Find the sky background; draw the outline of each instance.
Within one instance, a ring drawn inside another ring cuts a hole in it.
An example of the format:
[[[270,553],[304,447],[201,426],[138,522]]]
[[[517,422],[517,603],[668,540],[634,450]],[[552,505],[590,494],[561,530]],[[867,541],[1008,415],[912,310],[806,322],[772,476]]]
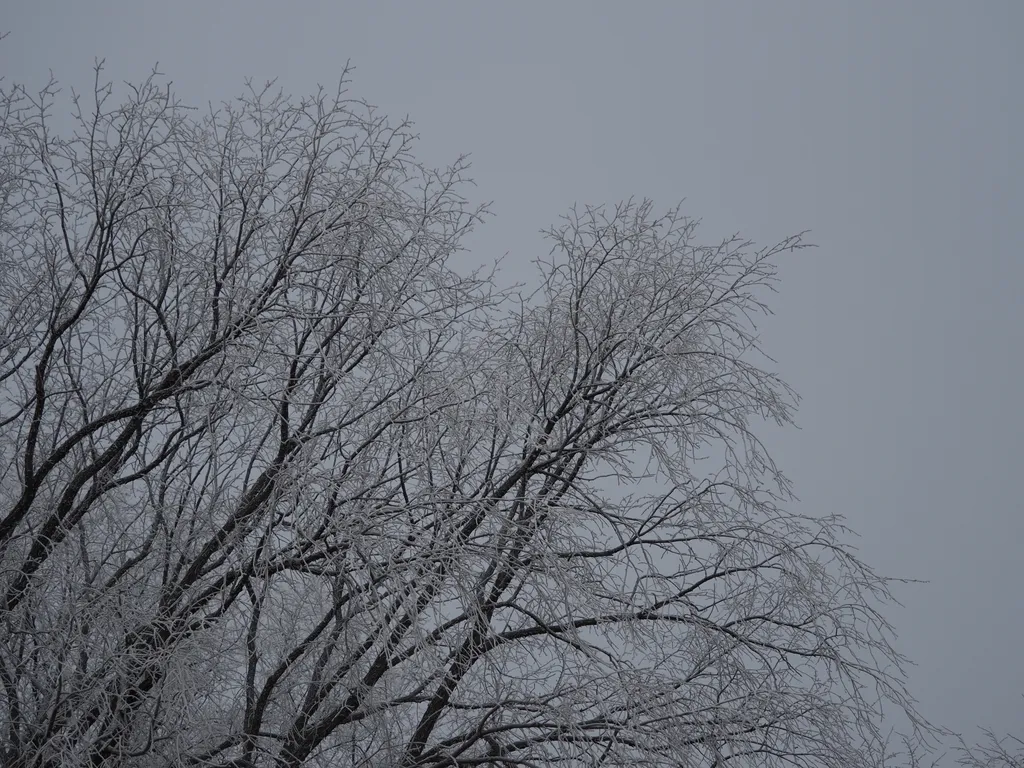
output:
[[[1024,736],[1024,506],[1020,487],[1024,472],[1024,362],[1024,257],[1019,246],[1024,229],[1024,2],[609,2],[409,3],[277,2],[0,0],[0,76],[39,88],[51,70],[62,83],[88,90],[94,58],[105,58],[110,79],[140,81],[157,61],[184,101],[198,106],[236,96],[249,76],[301,94],[336,82],[347,59],[356,66],[352,90],[395,117],[412,116],[421,136],[416,156],[438,166],[471,152],[479,200],[492,200],[495,216],[469,240],[474,264],[505,255],[503,280],[529,279],[532,260],[549,249],[537,234],[571,206],[648,196],[663,209],[685,198],[684,213],[703,220],[706,242],[738,231],[765,246],[806,228],[818,248],[785,258],[775,317],[764,326],[764,346],[803,399],[796,430],[768,433],[777,461],[795,482],[801,513],[840,512],[858,533],[862,557],[887,575],[929,580],[897,591],[905,607],[890,611],[902,649],[917,662],[911,682],[926,717],[974,737],[977,724]]]

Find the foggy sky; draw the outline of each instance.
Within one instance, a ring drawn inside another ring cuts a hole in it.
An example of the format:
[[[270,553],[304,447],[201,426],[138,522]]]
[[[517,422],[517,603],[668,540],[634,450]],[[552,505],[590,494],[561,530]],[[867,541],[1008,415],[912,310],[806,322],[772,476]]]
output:
[[[184,101],[198,106],[239,95],[247,75],[300,93],[335,84],[347,59],[356,66],[352,91],[395,117],[412,116],[421,135],[416,156],[439,166],[471,152],[479,200],[493,200],[494,217],[470,239],[472,263],[505,255],[504,278],[527,278],[531,260],[549,249],[536,233],[573,205],[648,196],[663,209],[685,198],[684,213],[704,219],[703,240],[740,232],[765,246],[808,227],[818,248],[787,257],[775,317],[764,326],[763,345],[803,399],[796,430],[768,434],[778,463],[796,483],[800,512],[840,512],[859,534],[862,557],[887,575],[930,580],[897,590],[905,607],[888,612],[899,631],[898,647],[917,662],[911,685],[927,718],[973,736],[977,724],[1024,736],[1024,557],[1022,355],[1024,351],[1022,151],[1024,2],[524,3],[156,2],[4,2],[0,20],[0,76],[40,88],[50,68],[63,84],[89,91],[93,58],[105,58],[110,78],[138,81],[158,62]]]

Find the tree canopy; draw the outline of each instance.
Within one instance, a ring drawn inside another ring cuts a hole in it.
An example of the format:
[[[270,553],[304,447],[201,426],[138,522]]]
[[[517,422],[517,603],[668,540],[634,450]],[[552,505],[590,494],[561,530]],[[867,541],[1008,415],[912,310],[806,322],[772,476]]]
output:
[[[788,424],[797,400],[760,349],[755,320],[766,311],[779,257],[805,245],[799,234],[767,248],[736,238],[702,245],[695,220],[645,201],[573,209],[545,234],[549,251],[535,260],[541,288],[527,295],[499,287],[489,273],[461,274],[451,259],[487,209],[469,203],[466,159],[438,171],[415,161],[412,133],[341,88],[298,99],[259,87],[211,112],[186,109],[159,75],[115,93],[98,69],[94,94],[73,98],[74,127],[55,130],[56,85],[37,94],[9,85],[0,98],[0,740],[11,766],[815,766],[863,768],[894,764],[886,713],[925,729],[905,688],[904,665],[883,612],[890,583],[856,558],[840,518],[792,512],[790,486],[755,433],[765,421]]]

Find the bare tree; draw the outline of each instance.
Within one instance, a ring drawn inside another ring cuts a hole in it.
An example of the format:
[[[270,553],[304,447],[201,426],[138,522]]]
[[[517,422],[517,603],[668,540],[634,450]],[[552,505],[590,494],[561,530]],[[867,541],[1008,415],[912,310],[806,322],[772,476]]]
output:
[[[968,768],[1024,768],[1024,740],[1013,736],[998,737],[992,730],[984,730],[985,742],[969,748],[961,736],[960,740],[958,765]]]
[[[260,766],[876,766],[887,764],[884,714],[892,710],[919,724],[883,614],[888,584],[851,554],[840,519],[787,512],[790,487],[753,431],[764,420],[787,424],[796,398],[761,356],[754,322],[776,277],[776,257],[803,245],[799,235],[764,250],[735,238],[711,247],[695,243],[696,223],[674,210],[658,216],[647,201],[573,211],[548,233],[552,253],[537,261],[542,287],[529,296],[499,291],[487,274],[460,275],[448,262],[484,210],[465,201],[466,162],[435,172],[414,161],[408,125],[395,126],[342,89],[297,101],[258,87],[208,114],[185,109],[156,75],[117,98],[98,70],[94,99],[73,97],[75,128],[53,131],[57,89],[6,88],[0,103],[0,366],[0,740],[7,765]]]

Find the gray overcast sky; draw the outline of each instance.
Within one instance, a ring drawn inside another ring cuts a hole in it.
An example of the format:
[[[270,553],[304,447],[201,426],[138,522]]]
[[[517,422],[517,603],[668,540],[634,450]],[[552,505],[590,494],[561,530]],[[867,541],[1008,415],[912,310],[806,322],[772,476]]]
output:
[[[49,67],[64,84],[89,87],[93,57],[105,57],[111,78],[138,80],[158,61],[186,101],[198,105],[238,95],[245,77],[278,78],[286,90],[309,92],[319,83],[333,86],[347,58],[357,66],[353,91],[395,116],[412,115],[421,134],[419,158],[440,165],[470,151],[480,199],[493,200],[496,217],[471,240],[477,262],[508,252],[505,275],[526,278],[531,259],[547,250],[536,233],[572,205],[648,195],[665,207],[685,197],[685,212],[704,219],[707,240],[738,230],[764,244],[808,227],[820,249],[790,257],[764,342],[787,379],[804,397],[799,430],[771,436],[778,460],[797,484],[801,511],[841,511],[861,535],[861,553],[884,573],[931,580],[899,591],[906,608],[892,613],[903,649],[918,662],[913,684],[925,714],[940,724],[969,731],[978,723],[1024,736],[1024,603],[1022,592],[1024,413],[1021,403],[1024,342],[1024,266],[1020,246],[1024,220],[1024,86],[1024,2],[545,3],[141,2],[3,1],[0,28],[12,33],[0,46],[0,75],[40,86]]]

